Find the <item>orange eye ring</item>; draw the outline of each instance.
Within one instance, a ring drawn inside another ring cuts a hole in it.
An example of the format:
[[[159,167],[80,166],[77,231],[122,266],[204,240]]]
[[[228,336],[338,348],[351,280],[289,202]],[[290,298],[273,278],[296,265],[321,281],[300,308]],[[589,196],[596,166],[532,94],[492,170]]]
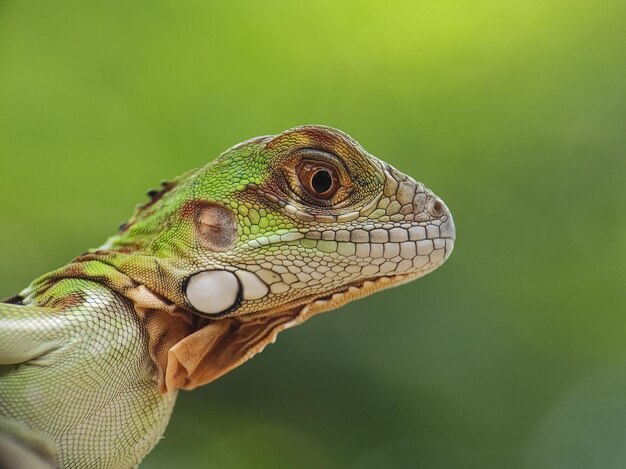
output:
[[[338,172],[334,166],[314,161],[303,161],[296,169],[296,173],[301,186],[310,196],[316,199],[327,200],[332,198],[340,188],[341,184]]]

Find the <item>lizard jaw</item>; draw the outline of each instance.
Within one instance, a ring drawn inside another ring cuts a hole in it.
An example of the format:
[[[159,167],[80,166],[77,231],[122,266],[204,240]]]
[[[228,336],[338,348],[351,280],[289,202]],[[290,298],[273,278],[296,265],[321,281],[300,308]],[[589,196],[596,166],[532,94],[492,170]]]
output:
[[[298,315],[298,321],[292,325],[299,324],[314,315],[333,310],[341,307],[351,302],[368,296],[382,290],[403,285],[423,276],[430,272],[434,267],[431,270],[425,271],[381,276],[352,283],[322,297],[316,299],[304,305]]]
[[[300,324],[312,316],[339,308],[351,302],[368,296],[382,290],[403,285],[431,273],[443,264],[451,254],[454,247],[455,236],[445,236],[446,248],[443,256],[435,261],[427,264],[418,269],[414,269],[400,273],[392,272],[354,281],[330,290],[322,295],[308,295],[276,307],[259,311],[255,313],[236,317],[239,322],[243,323],[261,318],[268,318],[281,315],[290,315],[293,319],[285,324],[284,328],[292,327]]]
[[[433,271],[446,259],[444,257],[439,264],[430,265],[425,269],[411,272],[383,275],[353,282],[330,291],[323,295],[311,295],[287,304],[251,315],[237,317],[238,321],[245,322],[249,320],[286,314],[292,315],[293,319],[284,325],[286,329],[300,324],[315,315],[337,309],[351,302],[368,296],[382,290],[403,285],[424,276]]]

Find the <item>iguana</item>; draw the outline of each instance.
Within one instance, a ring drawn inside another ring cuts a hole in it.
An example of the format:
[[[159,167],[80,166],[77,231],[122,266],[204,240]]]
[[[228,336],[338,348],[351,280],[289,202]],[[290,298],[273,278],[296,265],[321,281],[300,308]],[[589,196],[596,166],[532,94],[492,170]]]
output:
[[[87,251],[66,265],[36,279],[23,291],[0,304],[0,467],[126,468],[136,466],[158,441],[166,428],[179,389],[192,389],[216,379],[273,343],[278,333],[313,316],[388,287],[400,285],[433,271],[447,259],[453,248],[455,230],[451,214],[441,199],[420,183],[367,153],[354,139],[336,129],[314,125],[294,128],[275,136],[257,137],[232,147],[204,167],[189,172],[149,192],[150,200],[137,208],[131,218],[99,248]]]

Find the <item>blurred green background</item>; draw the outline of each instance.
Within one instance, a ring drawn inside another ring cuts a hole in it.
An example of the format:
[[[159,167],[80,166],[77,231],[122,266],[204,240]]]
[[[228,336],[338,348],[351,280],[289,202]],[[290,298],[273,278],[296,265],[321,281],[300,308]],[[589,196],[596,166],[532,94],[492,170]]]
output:
[[[458,237],[455,252],[443,268],[418,282],[368,298],[282,334],[263,354],[208,387],[181,395],[164,440],[146,459],[142,468],[200,467],[233,468],[626,468],[626,3],[622,1],[391,1],[54,2],[0,1],[0,297],[16,293],[38,275],[101,243],[159,181],[205,163],[236,142],[305,123],[321,123],[344,129],[373,153],[426,183],[446,201],[455,216]]]

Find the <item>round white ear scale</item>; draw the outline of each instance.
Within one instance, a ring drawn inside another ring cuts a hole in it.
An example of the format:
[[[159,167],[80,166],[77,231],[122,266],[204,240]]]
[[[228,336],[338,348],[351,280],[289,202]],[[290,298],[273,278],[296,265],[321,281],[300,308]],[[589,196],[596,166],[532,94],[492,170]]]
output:
[[[203,271],[191,277],[187,284],[186,291],[186,295],[190,304],[199,312],[211,315],[222,313],[235,305],[240,297],[240,283],[234,273],[224,270],[213,270],[211,271]]]
[[[243,288],[243,300],[256,300],[265,297],[269,292],[269,288],[258,276],[251,272],[244,270],[239,270],[234,273],[239,279]]]

